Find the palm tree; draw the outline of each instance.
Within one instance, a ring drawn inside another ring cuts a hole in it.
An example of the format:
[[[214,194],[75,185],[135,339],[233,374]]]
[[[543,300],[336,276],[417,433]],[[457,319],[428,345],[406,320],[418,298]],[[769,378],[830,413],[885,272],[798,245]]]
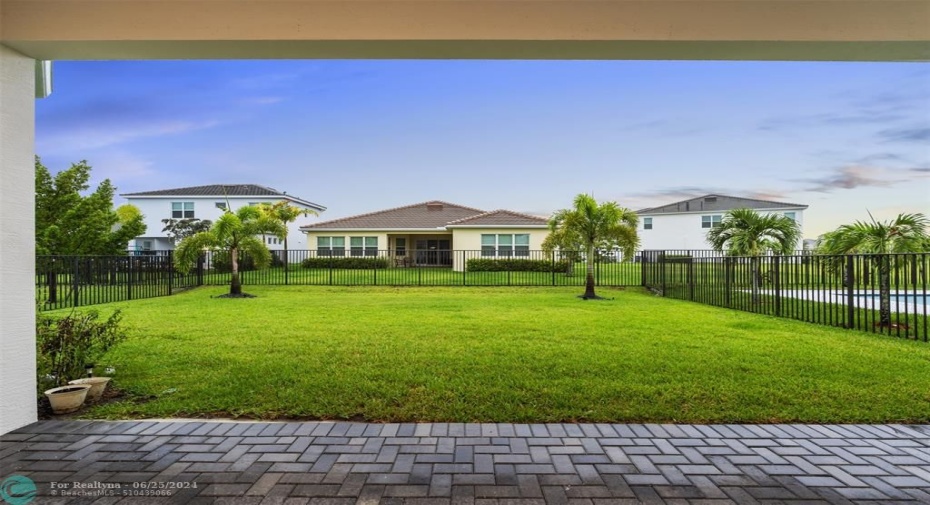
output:
[[[851,224],[843,225],[823,236],[818,251],[823,254],[837,255],[850,254],[872,254],[871,262],[878,268],[880,297],[879,326],[891,328],[890,278],[891,262],[888,254],[925,252],[930,241],[928,232],[930,221],[922,212],[913,214],[900,214],[892,221],[877,221],[870,215],[871,222],[857,221]]]
[[[320,215],[312,209],[305,209],[291,205],[286,200],[282,200],[273,204],[262,203],[259,207],[264,214],[277,221],[282,225],[283,234],[277,237],[283,240],[284,250],[284,262],[286,267],[288,263],[288,224],[294,222],[299,216],[316,215]]]
[[[585,293],[580,296],[584,299],[598,298],[595,293],[594,265],[596,250],[622,249],[625,261],[632,258],[640,242],[637,233],[638,217],[634,212],[613,202],[598,203],[592,196],[580,194],[575,197],[573,208],[560,210],[554,213],[549,222],[550,233],[542,244],[543,250],[550,254],[557,249],[564,251],[576,251],[583,248],[586,255],[586,276]]]
[[[788,217],[775,214],[762,215],[751,209],[742,208],[728,211],[717,226],[712,227],[707,234],[707,239],[714,250],[733,256],[749,256],[751,264],[752,290],[753,303],[759,303],[759,288],[761,277],[759,257],[765,253],[788,254],[793,252],[801,234],[800,227],[796,221]]]
[[[255,236],[265,233],[280,235],[284,233],[282,224],[262,213],[255,206],[243,206],[234,213],[227,208],[224,214],[216,220],[208,231],[200,232],[182,240],[175,251],[174,260],[176,268],[183,272],[189,272],[193,267],[204,250],[220,251],[228,254],[231,268],[230,297],[243,296],[239,272],[239,259],[241,253],[247,254],[258,268],[266,267],[271,262],[271,255],[265,244]]]

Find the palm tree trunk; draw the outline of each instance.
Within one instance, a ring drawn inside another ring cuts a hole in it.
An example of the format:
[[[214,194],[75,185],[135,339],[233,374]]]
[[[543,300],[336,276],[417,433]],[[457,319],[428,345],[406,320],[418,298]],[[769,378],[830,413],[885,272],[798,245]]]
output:
[[[583,296],[584,299],[592,299],[596,298],[595,289],[594,266],[594,255],[595,253],[593,245],[588,245],[586,259],[586,283],[585,292]]]
[[[239,274],[238,253],[238,248],[233,247],[230,251],[231,276],[230,295],[242,295],[242,290]]]
[[[885,256],[880,258],[880,302],[880,326],[891,328],[890,289],[890,277],[889,258]]]

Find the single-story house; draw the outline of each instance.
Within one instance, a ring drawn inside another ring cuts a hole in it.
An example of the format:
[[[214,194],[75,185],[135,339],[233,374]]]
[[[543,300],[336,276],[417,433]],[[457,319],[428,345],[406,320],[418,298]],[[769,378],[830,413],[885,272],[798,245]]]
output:
[[[464,259],[475,257],[493,258],[512,257],[529,257],[532,251],[539,251],[548,232],[546,218],[505,210],[488,211],[441,201],[435,200],[302,226],[300,230],[307,234],[307,245],[319,256],[390,256],[397,266],[424,266],[451,267],[457,271],[464,270]]]
[[[809,207],[805,205],[715,194],[710,194],[702,196],[636,211],[640,219],[638,232],[643,250],[691,250],[712,249],[706,238],[706,234],[711,228],[719,225],[726,211],[741,208],[753,209],[761,214],[774,214],[786,216],[796,221],[803,230],[803,212]]]

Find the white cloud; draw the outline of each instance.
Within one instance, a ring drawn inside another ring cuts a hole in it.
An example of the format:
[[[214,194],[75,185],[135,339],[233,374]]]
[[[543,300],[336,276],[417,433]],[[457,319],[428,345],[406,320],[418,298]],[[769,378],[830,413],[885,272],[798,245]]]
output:
[[[217,126],[220,122],[215,120],[197,121],[175,120],[161,120],[163,121],[134,124],[127,124],[117,128],[115,124],[81,126],[44,135],[37,143],[38,151],[45,153],[54,153],[66,151],[84,151],[122,144],[139,139],[176,135],[193,131],[207,129]]]

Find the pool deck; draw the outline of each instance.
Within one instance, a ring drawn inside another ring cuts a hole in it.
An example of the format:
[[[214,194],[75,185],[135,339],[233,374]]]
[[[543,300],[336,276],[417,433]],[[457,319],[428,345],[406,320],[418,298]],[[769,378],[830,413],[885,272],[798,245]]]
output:
[[[35,482],[38,494],[34,503],[98,503],[362,504],[631,504],[706,505],[731,504],[930,504],[930,425],[693,425],[647,424],[463,424],[459,423],[375,424],[340,422],[224,422],[178,421],[40,421],[0,437],[0,481],[19,474]]]

